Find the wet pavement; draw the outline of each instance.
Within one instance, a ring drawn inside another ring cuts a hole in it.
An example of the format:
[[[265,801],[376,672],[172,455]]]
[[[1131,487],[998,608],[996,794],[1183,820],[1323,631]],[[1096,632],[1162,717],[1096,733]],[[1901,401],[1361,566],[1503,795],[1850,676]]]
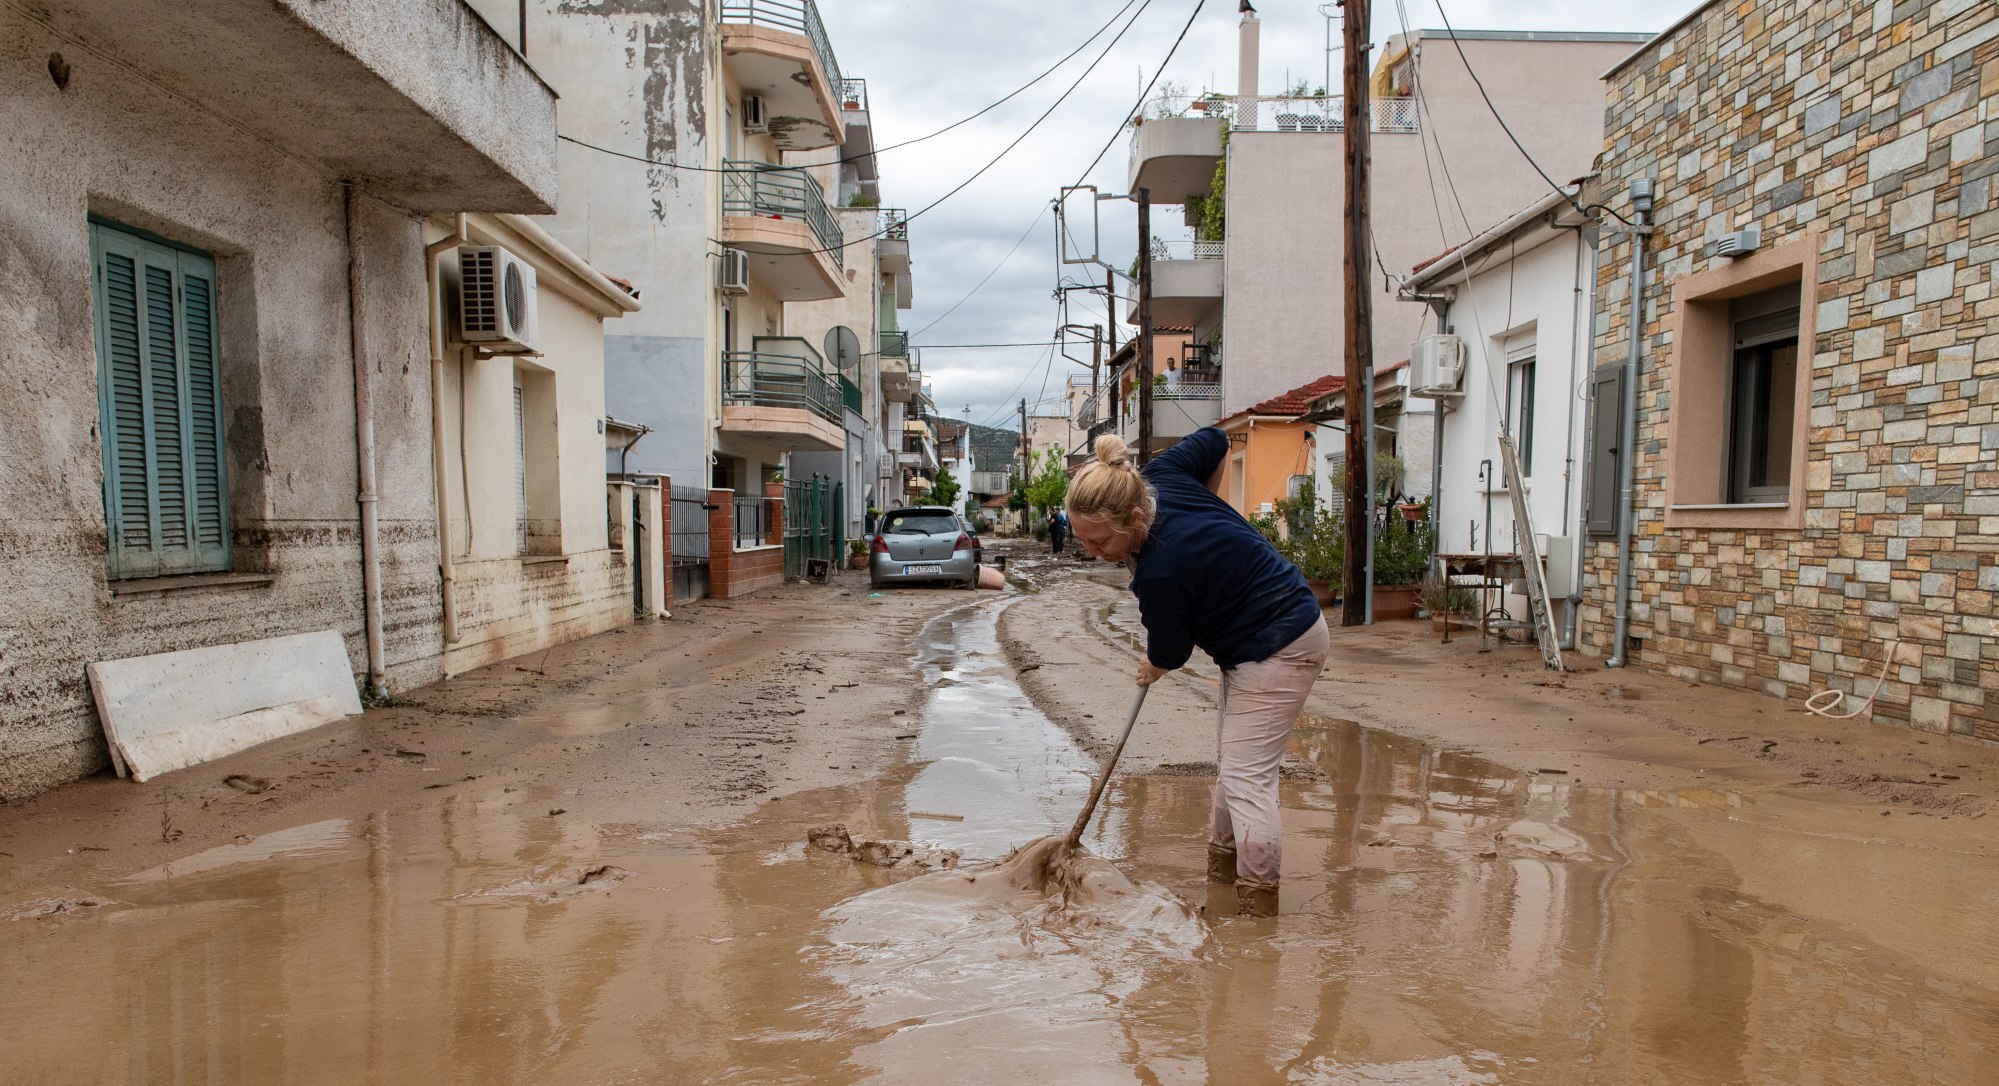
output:
[[[1999,888],[1990,856],[1909,855],[1804,801],[1718,790],[1592,789],[1326,717],[1301,724],[1294,754],[1311,769],[1284,782],[1286,850],[1282,917],[1238,921],[1202,879],[1209,780],[1195,775],[1116,778],[1088,845],[1123,873],[1115,892],[1057,907],[1012,893],[971,894],[955,875],[911,878],[805,848],[806,830],[825,823],[964,849],[968,864],[1069,824],[1095,764],[1015,686],[993,629],[1011,595],[972,602],[928,622],[913,649],[930,694],[910,749],[870,781],[778,798],[722,831],[568,816],[554,789],[464,789],[406,808],[306,823],[135,872],[101,863],[58,895],[0,903],[0,1013],[9,1024],[0,1082],[1184,1083],[1999,1082],[1999,992],[1984,965],[1999,942]],[[1879,868],[1877,896],[1828,904],[1813,898],[1814,871]],[[1912,932],[1965,945],[1963,969],[1925,968],[1893,947]]]

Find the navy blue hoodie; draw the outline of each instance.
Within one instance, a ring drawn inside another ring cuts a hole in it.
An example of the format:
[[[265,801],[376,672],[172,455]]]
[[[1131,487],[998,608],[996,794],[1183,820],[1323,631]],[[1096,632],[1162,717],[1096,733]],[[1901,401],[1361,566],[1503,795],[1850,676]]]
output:
[[[1281,556],[1245,518],[1205,486],[1227,455],[1228,440],[1221,430],[1209,426],[1186,437],[1140,469],[1156,490],[1157,513],[1141,548],[1134,556],[1132,585],[1148,635],[1148,657],[1154,666],[1169,670],[1185,665],[1195,647],[1205,650],[1223,670],[1268,658],[1310,629],[1322,613],[1299,568]]]

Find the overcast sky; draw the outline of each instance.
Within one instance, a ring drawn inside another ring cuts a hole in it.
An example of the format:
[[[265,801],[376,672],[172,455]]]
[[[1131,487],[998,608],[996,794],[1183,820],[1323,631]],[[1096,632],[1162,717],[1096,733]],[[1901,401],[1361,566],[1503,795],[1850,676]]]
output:
[[[1019,397],[1059,407],[1060,390],[1069,373],[1088,373],[1041,348],[951,349],[942,345],[1048,341],[1058,320],[1051,294],[1063,269],[1057,266],[1052,214],[1043,218],[1004,266],[1000,262],[1065,183],[1070,184],[1116,131],[1116,140],[1086,180],[1114,193],[1125,186],[1129,137],[1116,128],[1187,22],[1196,0],[1135,0],[1138,21],[1056,111],[1000,162],[956,195],[910,224],[916,307],[901,315],[903,328],[913,331],[941,413],[1010,426]],[[923,135],[975,112],[1036,76],[1106,23],[1127,0],[821,0],[820,7],[844,75],[866,79],[878,147]],[[991,113],[942,137],[884,153],[880,159],[884,205],[915,212],[962,182],[1049,108],[1111,40],[1115,27],[1044,81]],[[1646,4],[1631,0],[1444,0],[1451,23],[1461,29],[1544,29],[1657,32],[1696,0]],[[1303,78],[1316,87],[1325,80],[1327,23],[1314,0],[1255,0],[1262,23],[1260,82],[1268,90]],[[1191,91],[1235,91],[1238,0],[1207,0],[1162,77]],[[1101,226],[1108,261],[1126,267],[1136,249],[1135,212],[1128,203],[1106,204]],[[1378,42],[1401,29],[1396,3],[1382,0],[1373,6],[1373,35]],[[1434,0],[1404,0],[1411,28],[1441,27]],[[1100,323],[1106,315],[1079,292],[1072,297],[1070,321]],[[1174,208],[1153,216],[1155,234],[1185,237]],[[943,314],[998,265],[989,282],[947,317]],[[1336,84],[1340,55],[1331,57]]]

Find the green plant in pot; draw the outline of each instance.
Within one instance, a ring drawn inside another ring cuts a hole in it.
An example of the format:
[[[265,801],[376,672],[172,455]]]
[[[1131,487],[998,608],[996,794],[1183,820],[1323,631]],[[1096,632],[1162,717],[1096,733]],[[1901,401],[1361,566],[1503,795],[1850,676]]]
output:
[[[1418,600],[1431,619],[1432,625],[1442,633],[1444,640],[1448,641],[1452,625],[1470,625],[1470,618],[1478,604],[1478,594],[1471,588],[1450,583],[1447,579],[1433,573],[1425,578],[1418,593]]]
[[[1399,516],[1390,516],[1375,538],[1373,573],[1374,586],[1373,611],[1376,619],[1413,617],[1418,585],[1428,569],[1431,555],[1431,532],[1426,522],[1412,523]]]
[[[868,560],[868,540],[861,538],[855,538],[848,541],[848,568],[853,569],[865,568]]]
[[[1280,553],[1300,569],[1323,607],[1340,593],[1344,568],[1344,525],[1318,497],[1310,480],[1302,485],[1299,496],[1279,501],[1275,514],[1252,521]]]

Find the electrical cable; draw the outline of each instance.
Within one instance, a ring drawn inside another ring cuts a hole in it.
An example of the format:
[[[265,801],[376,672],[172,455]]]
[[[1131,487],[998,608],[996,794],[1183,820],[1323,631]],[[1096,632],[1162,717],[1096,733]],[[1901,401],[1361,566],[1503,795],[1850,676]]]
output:
[[[1031,80],[973,113],[925,135],[876,148],[864,154],[844,157],[810,166],[841,165],[920,143],[942,135],[981,117],[1037,85],[1080,53],[1112,26],[1139,0],[1126,0],[1124,6],[1079,45]],[[616,151],[565,135],[558,134],[558,139],[605,154],[656,166],[693,172],[725,173],[742,172],[737,170],[663,161]],[[801,167],[771,165],[771,169],[792,169]]]
[[[1556,195],[1561,196],[1577,213],[1587,216],[1592,208],[1604,210],[1629,226],[1631,221],[1615,211],[1601,204],[1583,205],[1577,197],[1555,182],[1527,150],[1507,124],[1489,95],[1482,81],[1466,56],[1455,30],[1443,9],[1441,0],[1433,0],[1456,52],[1493,117],[1521,155]]]
[[[911,334],[912,340],[940,323],[968,301],[1009,262],[1025,241],[1034,231],[1048,210],[1045,204],[1026,230],[1003,257],[973,288],[936,318]]]
[[[1090,173],[1101,161],[1132,119],[1142,108],[1152,90],[1184,40],[1203,7],[1206,0],[1198,0],[1175,41],[1132,107],[1121,121],[1111,137],[1079,176],[1073,187],[1080,186]]]

